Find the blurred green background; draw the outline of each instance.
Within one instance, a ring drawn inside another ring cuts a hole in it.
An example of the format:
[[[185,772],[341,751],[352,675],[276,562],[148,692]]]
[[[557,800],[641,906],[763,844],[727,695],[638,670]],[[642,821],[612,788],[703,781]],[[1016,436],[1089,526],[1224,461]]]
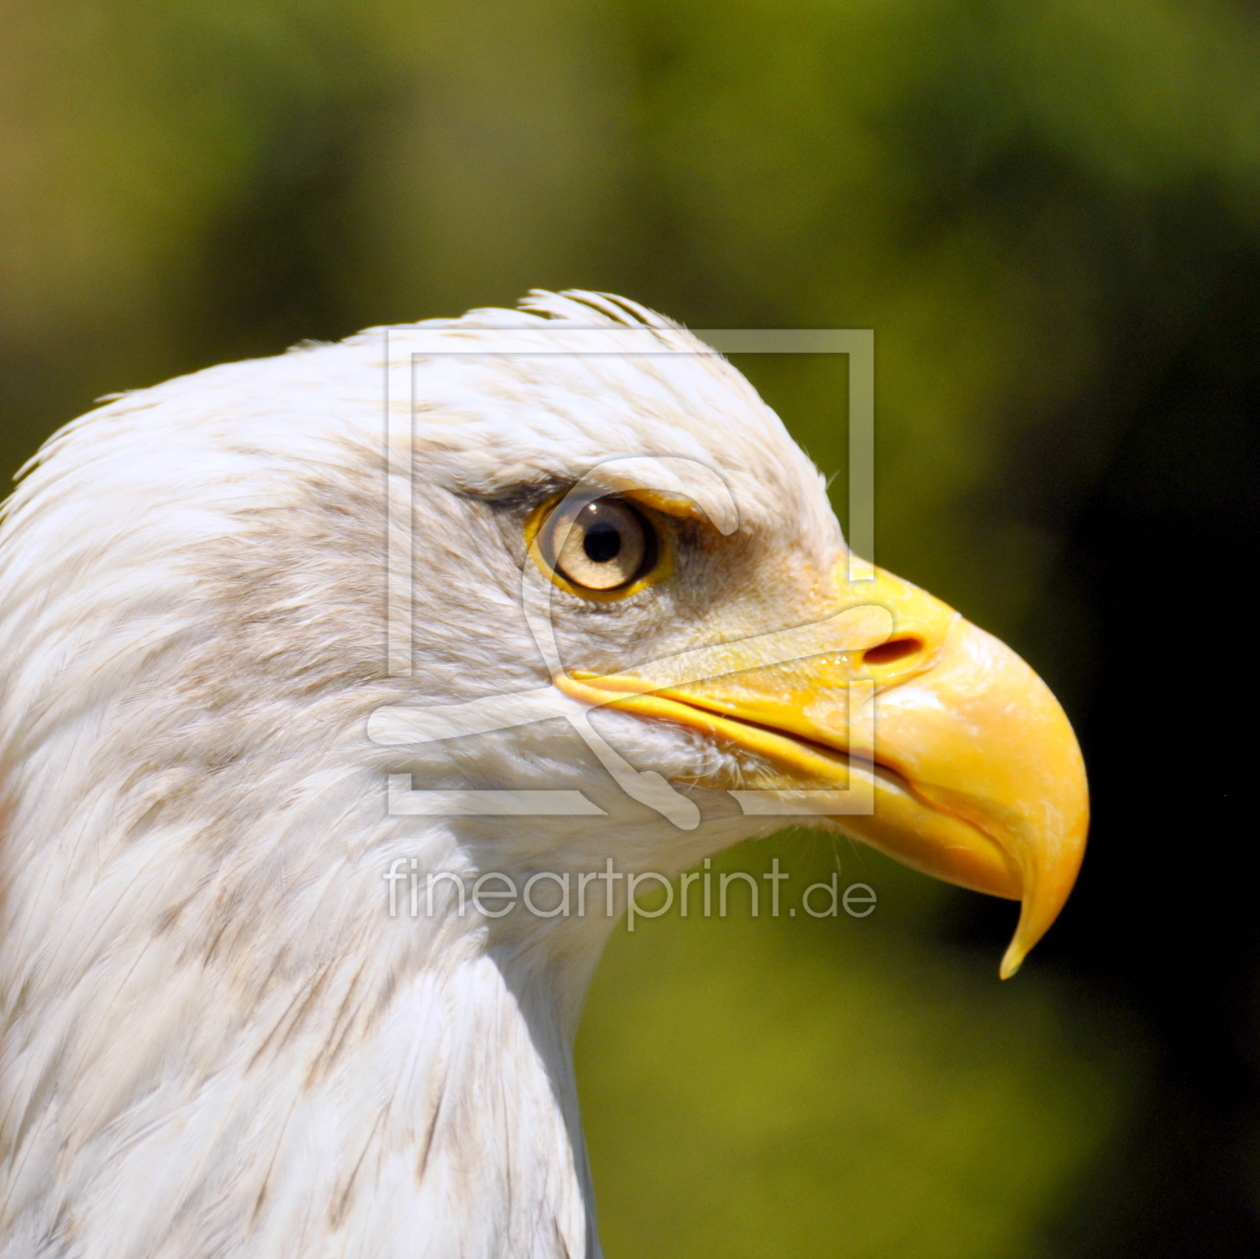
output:
[[[1098,817],[1081,885],[1063,920],[1013,984],[995,978],[1010,907],[933,885],[849,844],[791,832],[719,862],[759,871],[777,854],[797,879],[841,869],[880,893],[868,920],[662,919],[616,935],[596,981],[577,1048],[585,1114],[609,1259],[631,1256],[1253,1256],[1260,1252],[1256,993],[1258,921],[1238,857],[1254,840],[1247,744],[1231,734],[1253,666],[1244,594],[1255,573],[1260,411],[1260,9],[1241,0],[530,0],[86,0],[0,1],[0,464],[10,470],[98,395],[295,342],[515,300],[532,286],[620,291],[697,327],[873,327],[877,333],[877,558],[1015,644],[1061,693],[1086,742]],[[842,363],[739,360],[826,472],[843,472]]]

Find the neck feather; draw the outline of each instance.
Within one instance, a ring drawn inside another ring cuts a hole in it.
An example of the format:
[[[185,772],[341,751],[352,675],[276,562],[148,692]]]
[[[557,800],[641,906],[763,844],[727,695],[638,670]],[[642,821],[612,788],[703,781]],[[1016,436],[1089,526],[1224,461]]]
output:
[[[40,870],[47,882],[49,849],[28,848],[44,862],[8,859],[7,890],[22,899],[0,957],[0,986],[10,994],[2,1083],[9,1105],[0,1134],[9,1171],[0,1221],[0,1255],[138,1259],[304,1255],[543,1257],[598,1254],[569,1047],[576,1013],[608,927],[602,920],[581,924],[582,939],[562,930],[514,937],[477,916],[389,917],[384,880],[388,850],[418,852],[421,871],[451,869],[462,852],[452,833],[431,830],[423,841],[348,832],[340,865],[331,875],[290,862],[241,861],[242,843],[215,863],[164,825],[120,839],[55,805],[52,816],[18,818],[20,833],[61,825],[58,888],[39,894]],[[325,818],[298,823],[269,814],[258,827],[288,853],[327,835]]]

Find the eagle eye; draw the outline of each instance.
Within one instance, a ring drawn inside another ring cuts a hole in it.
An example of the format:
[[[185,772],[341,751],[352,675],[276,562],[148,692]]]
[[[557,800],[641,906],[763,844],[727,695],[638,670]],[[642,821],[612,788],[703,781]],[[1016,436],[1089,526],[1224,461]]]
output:
[[[573,509],[557,511],[545,522],[541,537],[543,555],[559,575],[576,588],[599,592],[613,592],[634,582],[655,566],[658,547],[655,531],[641,513],[622,499],[599,499]]]

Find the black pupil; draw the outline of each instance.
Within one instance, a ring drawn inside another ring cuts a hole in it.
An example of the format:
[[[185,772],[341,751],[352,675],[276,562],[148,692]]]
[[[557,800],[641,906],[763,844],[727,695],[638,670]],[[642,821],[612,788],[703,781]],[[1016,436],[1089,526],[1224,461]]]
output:
[[[607,563],[618,555],[622,546],[622,538],[620,533],[613,525],[601,522],[594,524],[586,530],[583,541],[583,546],[586,556],[594,563]]]

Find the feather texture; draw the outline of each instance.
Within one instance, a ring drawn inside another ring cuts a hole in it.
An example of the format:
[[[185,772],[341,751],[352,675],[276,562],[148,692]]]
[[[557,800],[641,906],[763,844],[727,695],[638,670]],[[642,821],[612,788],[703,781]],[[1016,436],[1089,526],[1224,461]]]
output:
[[[619,869],[677,870],[768,825],[714,801],[706,825],[686,833],[622,795],[563,720],[404,751],[374,746],[364,735],[368,716],[383,704],[452,701],[547,684],[548,674],[521,615],[522,526],[532,504],[613,453],[683,454],[718,470],[736,491],[741,520],[720,578],[685,571],[657,598],[612,606],[558,598],[555,623],[566,653],[600,667],[769,628],[788,588],[799,604],[843,545],[816,472],[740,374],[715,356],[432,356],[415,364],[416,629],[413,677],[385,675],[383,331],[374,329],[339,343],[212,369],[118,398],[60,431],[41,452],[8,504],[0,537],[0,766],[6,834],[0,850],[0,997],[3,1001],[0,1254],[10,1259],[206,1259],[210,1257],[575,1256],[598,1253],[569,1052],[583,993],[612,919],[459,916],[449,895],[434,916],[388,915],[385,873],[397,859],[424,873],[595,869],[611,856]],[[483,311],[415,327],[466,350],[509,326],[553,352],[580,328],[648,327],[666,347],[697,347],[682,329],[619,298],[535,293],[521,311]],[[387,814],[384,782],[392,771],[431,785],[583,789],[606,818],[403,818]],[[692,734],[609,712],[600,720],[632,763],[696,775],[727,754]],[[391,329],[389,354],[408,355],[408,333]]]

